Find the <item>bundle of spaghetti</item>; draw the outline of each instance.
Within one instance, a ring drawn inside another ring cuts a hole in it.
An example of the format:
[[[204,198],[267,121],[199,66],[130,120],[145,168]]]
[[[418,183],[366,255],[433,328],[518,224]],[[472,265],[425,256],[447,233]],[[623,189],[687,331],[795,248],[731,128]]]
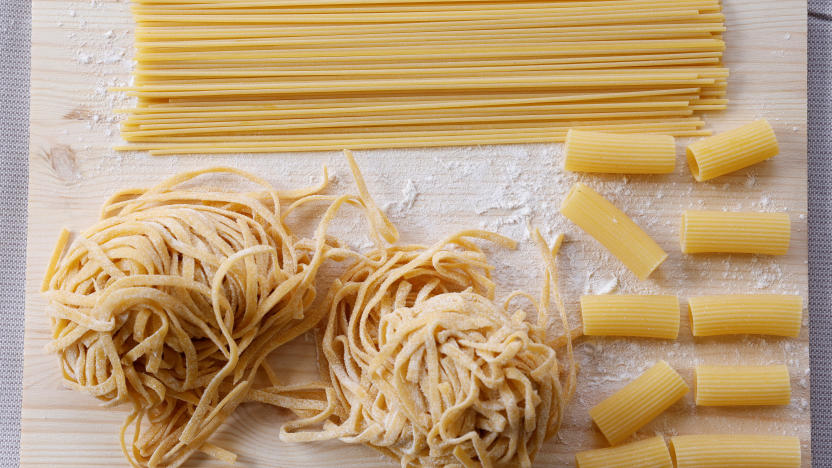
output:
[[[354,254],[326,235],[326,229],[339,207],[346,203],[362,207],[379,236],[392,241],[398,236],[369,198],[352,196],[333,197],[314,195],[326,187],[326,174],[320,186],[280,192],[259,177],[231,168],[214,168],[177,175],[152,188],[122,191],[103,207],[101,220],[68,245],[69,231],[62,232],[42,287],[52,306],[50,317],[54,339],[48,347],[59,354],[65,384],[114,405],[127,403],[133,407],[121,430],[122,451],[131,464],[138,467],[177,466],[198,450],[232,463],[236,455],[207,441],[238,405],[247,400],[267,354],[315,326],[324,314],[309,307],[316,294],[314,282],[320,266],[327,259],[343,260]],[[299,239],[284,222],[287,212],[281,212],[281,203],[295,199],[290,208],[321,199],[332,200],[312,239]],[[207,174],[216,180],[259,184],[258,191],[237,191],[203,182]]]
[[[319,344],[326,362],[325,381],[312,393],[312,387],[266,389],[259,396],[268,403],[268,396],[291,392],[296,396],[280,402],[301,417],[281,427],[281,440],[299,442],[339,439],[347,443],[364,443],[401,462],[401,466],[530,466],[543,442],[557,432],[567,403],[575,389],[576,369],[572,352],[572,334],[557,288],[557,272],[554,257],[563,236],[551,250],[537,231],[535,236],[546,264],[545,282],[539,302],[524,292],[513,292],[501,305],[494,301],[495,285],[489,274],[493,267],[474,239],[485,239],[513,249],[511,240],[487,231],[462,231],[431,246],[397,245],[371,252],[351,266],[331,288],[328,298],[330,316]],[[550,328],[549,301],[554,296],[564,334],[553,338]],[[530,301],[536,310],[534,322],[527,321],[526,313],[515,302],[519,297]],[[566,348],[560,357],[556,350]]]
[[[681,136],[707,135],[701,113],[725,108],[728,70],[722,65],[724,20],[719,0],[571,0],[510,2],[506,0],[301,0],[134,0],[131,8],[137,24],[134,85],[119,89],[138,99],[122,124],[123,150],[149,150],[153,154],[201,152],[285,151],[525,142],[562,141],[568,128],[581,127],[639,133],[649,132]]]

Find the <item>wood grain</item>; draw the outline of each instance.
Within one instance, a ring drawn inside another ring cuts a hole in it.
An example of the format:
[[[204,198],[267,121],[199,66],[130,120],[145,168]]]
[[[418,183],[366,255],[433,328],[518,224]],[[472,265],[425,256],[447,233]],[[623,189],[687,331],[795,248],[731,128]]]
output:
[[[807,294],[806,163],[806,2],[802,0],[726,0],[730,110],[705,117],[717,132],[763,116],[773,124],[781,145],[781,155],[756,167],[706,183],[694,184],[680,156],[675,174],[655,177],[587,176],[562,173],[559,145],[521,145],[358,152],[369,187],[380,203],[403,201],[402,187],[411,182],[420,190],[412,207],[405,203],[390,207],[405,240],[425,243],[462,227],[494,227],[522,238],[526,218],[550,233],[565,230],[568,237],[560,260],[565,300],[576,323],[578,297],[598,279],[615,281],[617,292],[678,294],[682,301],[694,294],[780,291]],[[142,153],[115,154],[110,147],[119,141],[112,118],[123,98],[106,92],[106,87],[128,80],[131,31],[128,4],[122,0],[37,0],[33,2],[31,126],[24,381],[21,464],[25,466],[125,466],[116,435],[126,410],[101,408],[92,398],[63,388],[56,358],[43,352],[49,337],[46,303],[37,290],[60,227],[80,230],[95,221],[100,204],[113,192],[126,186],[146,186],[180,170],[224,163],[260,173],[282,188],[309,185],[326,163],[339,178],[332,192],[352,190],[346,164],[337,152],[271,155],[153,158]],[[810,466],[809,360],[807,327],[797,340],[755,337],[692,339],[684,313],[680,338],[675,343],[643,339],[585,339],[576,348],[582,369],[577,393],[558,437],[546,444],[539,456],[537,466],[574,466],[574,451],[604,446],[603,438],[590,421],[586,411],[658,359],[666,359],[691,383],[694,364],[788,364],[792,377],[793,403],[781,408],[695,408],[692,393],[638,433],[637,437],[712,432],[752,432],[798,435],[803,443],[803,466]],[[774,258],[750,256],[684,256],[679,252],[677,223],[682,210],[689,208],[788,211],[793,223],[792,245],[787,256]],[[368,448],[331,442],[303,445],[279,443],[276,432],[288,415],[271,407],[244,404],[214,437],[213,442],[240,453],[240,466],[295,466],[388,467],[394,465]],[[639,282],[589,238],[556,214],[560,200],[574,181],[581,181],[612,197],[670,253],[670,258],[648,281]],[[535,292],[540,285],[539,262],[528,241],[516,252],[493,252],[502,293],[518,287]],[[315,375],[315,351],[309,339],[298,339],[272,357],[277,368],[290,379],[301,380]],[[363,225],[358,219],[342,218],[338,227],[345,237],[361,244]],[[221,466],[205,457],[194,457],[190,466]],[[497,194],[520,203],[492,203]],[[295,222],[307,225],[315,213],[306,213]]]

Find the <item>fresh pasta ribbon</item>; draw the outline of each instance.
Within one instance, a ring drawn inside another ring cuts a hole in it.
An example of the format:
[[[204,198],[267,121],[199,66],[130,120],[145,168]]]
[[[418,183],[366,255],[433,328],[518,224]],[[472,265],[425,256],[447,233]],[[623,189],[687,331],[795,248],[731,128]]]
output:
[[[317,413],[290,404],[301,419],[285,424],[279,436],[285,441],[304,442],[337,438],[348,443],[364,443],[401,462],[402,466],[439,466],[450,465],[481,466],[530,466],[542,443],[557,432],[565,406],[575,389],[575,364],[572,357],[571,332],[559,296],[548,284],[542,290],[540,303],[535,301],[537,323],[528,322],[524,311],[511,305],[526,293],[511,294],[502,306],[494,302],[495,286],[490,277],[491,265],[472,239],[485,239],[513,249],[514,241],[485,231],[462,231],[431,246],[395,246],[376,250],[359,259],[332,287],[328,300],[330,315],[320,344],[328,366],[329,387],[320,396]],[[552,339],[547,336],[549,300],[554,297],[565,329],[566,367],[562,367]],[[547,281],[557,282],[552,248],[538,241],[546,263]]]
[[[268,353],[312,328],[323,318],[323,312],[309,308],[316,295],[314,280],[320,267],[326,259],[342,260],[356,255],[325,233],[340,206],[348,202],[363,209],[378,237],[395,240],[398,236],[363,189],[362,196],[324,197],[316,194],[326,187],[326,175],[318,187],[280,192],[259,177],[231,168],[213,168],[179,174],[149,189],[130,189],[115,195],[103,207],[101,221],[79,235],[67,249],[68,232],[62,232],[44,281],[44,293],[51,305],[52,341],[47,348],[58,354],[65,384],[114,405],[128,403],[133,409],[121,428],[121,447],[130,464],[139,467],[178,466],[197,450],[231,463],[236,455],[206,441],[239,404],[251,399],[252,385]],[[294,207],[322,198],[331,202],[312,240],[299,239],[283,221],[282,203],[295,197]],[[259,186],[257,191],[238,191],[199,184],[214,173]]]

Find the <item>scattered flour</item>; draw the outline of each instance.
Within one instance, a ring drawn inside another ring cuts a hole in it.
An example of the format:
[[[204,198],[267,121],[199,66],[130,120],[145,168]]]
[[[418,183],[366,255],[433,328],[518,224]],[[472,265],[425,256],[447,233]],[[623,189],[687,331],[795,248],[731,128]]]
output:
[[[768,289],[778,283],[783,277],[783,272],[781,266],[777,263],[773,261],[764,264],[755,256],[751,263],[755,266],[751,270],[752,279],[753,283],[752,284],[755,289]]]
[[[584,289],[584,294],[600,295],[613,293],[618,285],[618,278],[615,276],[607,272],[598,273],[597,270],[587,272]]]
[[[400,218],[406,216],[408,212],[414,205],[419,194],[413,179],[408,179],[401,191],[403,198],[399,201],[386,204],[383,208],[388,215],[395,218]]]
[[[84,64],[90,64],[92,61],[92,56],[84,52],[80,51],[77,54],[77,59],[79,63]]]

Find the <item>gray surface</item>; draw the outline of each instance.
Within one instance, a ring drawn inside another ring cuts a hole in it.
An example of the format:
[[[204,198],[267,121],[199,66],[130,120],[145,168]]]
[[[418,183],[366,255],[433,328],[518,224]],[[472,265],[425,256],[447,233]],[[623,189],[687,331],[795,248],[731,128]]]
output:
[[[810,324],[811,388],[813,467],[832,467],[832,369],[832,316],[829,312],[832,307],[832,290],[829,286],[832,273],[832,76],[829,72],[832,61],[832,2],[825,0],[811,0],[809,8],[809,64],[808,68],[809,92],[808,118],[809,196],[809,295]]]
[[[0,199],[4,204],[0,210],[0,316],[4,324],[0,328],[0,451],[0,466],[14,466],[18,464],[23,336],[26,204],[26,193],[28,173],[28,110],[30,19],[30,0],[0,0]],[[814,0],[810,2],[809,33],[809,171],[810,330],[811,342],[813,437],[813,467],[832,467],[832,324],[832,290],[829,286],[832,277],[832,153],[832,79],[828,71],[832,62],[832,0]]]
[[[18,466],[20,428],[21,385],[23,356],[24,291],[28,166],[28,116],[29,60],[31,23],[30,18],[30,0],[0,0],[0,198],[3,204],[0,208],[0,319],[2,323],[0,329],[0,466]]]

